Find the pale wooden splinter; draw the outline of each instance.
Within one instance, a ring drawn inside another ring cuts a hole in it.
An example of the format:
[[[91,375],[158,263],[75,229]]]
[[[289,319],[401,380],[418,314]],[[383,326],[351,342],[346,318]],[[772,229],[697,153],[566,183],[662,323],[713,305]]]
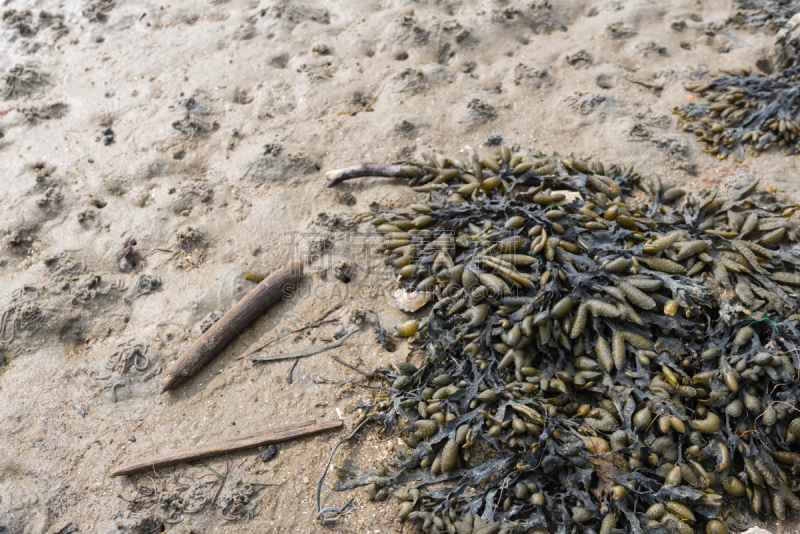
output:
[[[279,427],[256,433],[224,440],[171,451],[121,465],[111,472],[111,476],[128,475],[144,471],[148,471],[218,455],[235,452],[259,446],[283,442],[293,439],[308,436],[330,430],[341,428],[344,422],[340,420],[318,424],[312,420]]]
[[[175,388],[195,374],[218,354],[242,331],[273,304],[283,298],[286,289],[299,283],[303,275],[303,264],[299,261],[292,261],[263,280],[190,346],[165,374],[162,383],[162,392]]]

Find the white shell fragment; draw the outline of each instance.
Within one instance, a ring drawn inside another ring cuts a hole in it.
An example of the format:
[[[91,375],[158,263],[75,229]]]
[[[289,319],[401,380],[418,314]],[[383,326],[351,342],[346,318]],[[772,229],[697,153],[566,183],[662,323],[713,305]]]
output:
[[[393,295],[398,307],[405,312],[414,312],[425,306],[431,299],[431,293],[422,293],[414,291],[409,292],[402,288],[396,290]]]

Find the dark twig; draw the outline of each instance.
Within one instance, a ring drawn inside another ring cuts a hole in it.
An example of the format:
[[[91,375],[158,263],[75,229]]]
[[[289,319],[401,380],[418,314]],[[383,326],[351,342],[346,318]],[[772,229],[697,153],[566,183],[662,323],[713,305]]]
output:
[[[298,364],[300,359],[301,358],[297,358],[291,368],[286,378],[287,383],[291,385],[293,380],[292,375],[294,370]]]
[[[245,356],[250,356],[261,351],[270,345],[284,338],[296,333],[321,326],[321,325],[331,323],[339,320],[341,318],[337,318],[326,320],[327,316],[339,309],[340,309],[344,302],[344,298],[342,301],[324,313],[321,317],[305,326],[287,333],[272,340],[248,354]]]
[[[318,378],[313,381],[316,383],[328,383],[337,386],[342,386],[364,377],[365,378],[378,378],[385,379],[385,377],[381,375],[381,370],[377,369],[371,371],[365,372],[333,355],[331,355],[331,358],[340,364],[358,373],[357,375],[345,380],[336,381],[323,377]]]
[[[347,384],[359,379],[362,376],[358,375],[341,381],[337,381],[323,377],[319,377],[312,380],[316,384],[330,384],[335,386],[340,387]]]
[[[216,493],[212,501],[211,505],[212,509],[216,503],[219,496],[222,491],[230,473],[231,469],[231,463],[228,459],[226,462],[226,471],[219,488]]]
[[[328,344],[310,348],[290,353],[275,356],[253,357],[251,361],[265,362],[278,361],[288,359],[305,357],[321,353],[322,352],[336,348],[343,344],[345,340],[358,331],[358,329],[355,329],[348,332],[337,340]]]
[[[361,375],[364,376],[368,376],[368,373],[364,373],[364,372],[360,370],[356,367],[348,363],[333,355],[330,357],[342,365],[355,371]]]
[[[397,390],[389,388],[385,388],[380,386],[372,386],[364,384],[356,384],[356,386],[368,389],[372,389],[384,391],[391,393],[396,393]]]
[[[342,514],[353,508],[354,499],[348,500],[346,504],[340,508],[334,507],[330,507],[322,508],[321,499],[321,493],[323,484],[333,459],[335,453],[339,446],[349,440],[364,426],[372,419],[373,414],[367,410],[356,423],[350,433],[333,447],[324,471],[319,481],[316,494],[317,508],[318,511],[315,519],[323,523],[335,522]]]

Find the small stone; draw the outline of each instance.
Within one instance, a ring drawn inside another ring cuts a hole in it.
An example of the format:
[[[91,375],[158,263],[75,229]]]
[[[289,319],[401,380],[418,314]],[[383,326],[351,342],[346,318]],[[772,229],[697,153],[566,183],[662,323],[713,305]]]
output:
[[[277,448],[273,445],[269,445],[266,449],[259,454],[260,458],[261,458],[262,462],[267,462],[273,459],[277,454]]]
[[[484,145],[487,146],[498,146],[502,145],[503,141],[503,138],[499,135],[494,134],[496,135],[491,135],[484,141]]]
[[[95,140],[97,142],[102,142],[105,147],[113,143],[115,139],[115,134],[111,128],[107,128],[102,130]]]
[[[84,408],[78,403],[72,403],[72,407],[78,412],[81,417],[85,417],[86,413]]]
[[[136,438],[132,435],[128,437],[128,441],[132,442],[136,442]]]
[[[346,260],[342,259],[334,266],[333,271],[334,276],[342,282],[347,283],[351,281],[353,273],[353,268]]]
[[[312,52],[322,56],[331,54],[332,52],[329,46],[323,43],[319,43],[312,47]]]

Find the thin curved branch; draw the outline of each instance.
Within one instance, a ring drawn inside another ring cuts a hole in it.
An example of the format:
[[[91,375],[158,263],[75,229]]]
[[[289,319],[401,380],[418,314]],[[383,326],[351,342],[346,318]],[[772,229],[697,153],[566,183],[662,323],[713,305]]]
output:
[[[409,170],[413,169],[421,176],[426,173],[422,168],[412,165],[391,165],[367,163],[359,165],[337,170],[327,172],[326,175],[330,180],[326,187],[333,187],[344,181],[364,177],[374,177],[403,178],[407,179],[412,178],[403,169]]]
[[[359,331],[359,329],[353,329],[345,334],[337,340],[325,345],[309,348],[291,353],[274,356],[256,357],[252,357],[251,360],[255,362],[268,362],[305,357],[317,354],[337,347],[343,344],[350,336]]]

